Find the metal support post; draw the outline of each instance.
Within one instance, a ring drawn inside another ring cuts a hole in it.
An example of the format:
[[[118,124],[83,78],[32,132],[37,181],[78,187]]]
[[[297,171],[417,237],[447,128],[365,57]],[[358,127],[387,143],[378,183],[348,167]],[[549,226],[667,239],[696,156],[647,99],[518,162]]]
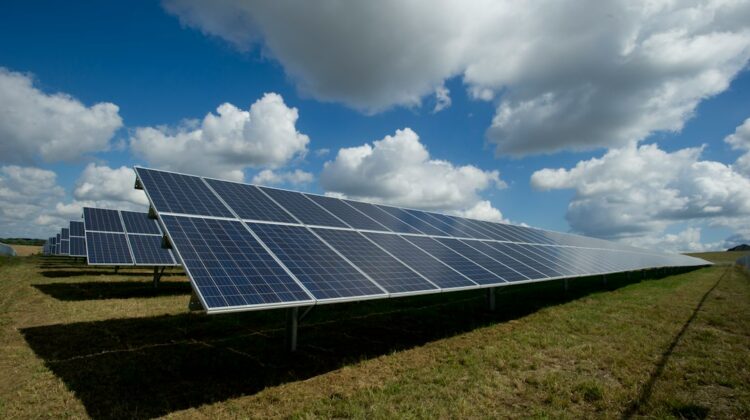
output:
[[[492,287],[487,289],[487,304],[488,310],[493,313],[496,309],[496,296],[495,289],[496,288]]]
[[[297,340],[298,314],[298,307],[288,308],[287,316],[286,339],[286,347],[288,351],[292,352],[296,351],[297,345]]]

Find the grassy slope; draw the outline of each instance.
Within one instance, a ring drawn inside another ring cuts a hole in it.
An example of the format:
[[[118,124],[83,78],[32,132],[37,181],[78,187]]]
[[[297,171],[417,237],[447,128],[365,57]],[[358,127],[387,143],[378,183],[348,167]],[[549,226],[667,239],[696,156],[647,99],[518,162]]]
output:
[[[0,371],[8,374],[0,375],[0,418],[41,416],[66,417],[149,417],[168,414],[176,418],[257,416],[430,417],[486,416],[499,413],[510,416],[611,417],[627,412],[636,415],[750,417],[750,280],[744,272],[723,265],[674,276],[627,285],[610,278],[611,291],[603,291],[597,283],[572,283],[572,290],[564,295],[559,284],[501,289],[496,313],[485,312],[481,295],[475,292],[320,307],[314,310],[300,329],[300,351],[291,357],[279,351],[283,338],[283,312],[275,311],[217,316],[192,315],[185,313],[189,290],[182,277],[171,277],[157,292],[149,288],[147,272],[126,271],[123,276],[93,268],[78,268],[60,260],[31,257],[0,260]]]

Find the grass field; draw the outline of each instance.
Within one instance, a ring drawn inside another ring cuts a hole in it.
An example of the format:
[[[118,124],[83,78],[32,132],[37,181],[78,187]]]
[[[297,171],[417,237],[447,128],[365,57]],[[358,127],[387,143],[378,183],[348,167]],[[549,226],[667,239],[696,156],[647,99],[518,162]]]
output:
[[[607,289],[596,278],[573,281],[567,293],[559,282],[499,289],[496,312],[487,312],[483,294],[477,291],[316,307],[300,326],[300,348],[296,354],[283,353],[284,310],[211,316],[187,312],[190,286],[179,272],[165,278],[158,289],[152,288],[149,271],[101,269],[74,264],[63,258],[0,258],[0,418],[54,417],[137,418],[164,416],[175,418],[300,417],[555,417],[610,417],[750,418],[750,277],[739,269],[726,264],[662,278],[630,281],[624,276],[608,278]]]

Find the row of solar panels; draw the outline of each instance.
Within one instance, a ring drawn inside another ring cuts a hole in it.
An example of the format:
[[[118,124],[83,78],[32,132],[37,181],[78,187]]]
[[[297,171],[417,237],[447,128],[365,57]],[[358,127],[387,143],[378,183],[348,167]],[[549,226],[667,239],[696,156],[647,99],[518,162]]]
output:
[[[516,226],[372,204],[141,168],[136,168],[137,187],[143,188],[205,309],[214,312],[347,301],[486,287],[626,271],[653,267],[706,265],[707,261],[685,256],[649,252],[604,241]]]
[[[86,257],[89,265],[107,265],[122,266],[126,265],[147,266],[172,266],[177,265],[171,250],[162,247],[162,233],[156,220],[149,218],[147,213],[91,208],[84,208],[84,221],[70,221],[70,228],[62,228],[61,232],[47,241],[43,249],[45,254],[54,255],[65,255],[77,257]]]

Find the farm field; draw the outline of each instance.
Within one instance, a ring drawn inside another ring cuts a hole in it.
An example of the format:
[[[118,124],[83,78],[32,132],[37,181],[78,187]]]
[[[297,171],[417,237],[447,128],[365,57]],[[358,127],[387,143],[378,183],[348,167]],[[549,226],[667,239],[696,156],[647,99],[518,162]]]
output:
[[[0,400],[0,417],[188,418],[285,417],[570,417],[620,417],[749,418],[750,408],[750,276],[738,268],[725,264],[661,278],[635,279],[610,276],[605,287],[599,278],[572,280],[566,293],[561,282],[498,289],[497,311],[487,311],[483,292],[476,291],[316,307],[300,326],[299,351],[291,355],[283,351],[285,311],[281,310],[210,316],[188,312],[190,286],[179,270],[168,271],[159,288],[153,289],[149,270],[86,267],[63,258],[33,256],[0,259]],[[723,254],[703,256],[729,261]]]

